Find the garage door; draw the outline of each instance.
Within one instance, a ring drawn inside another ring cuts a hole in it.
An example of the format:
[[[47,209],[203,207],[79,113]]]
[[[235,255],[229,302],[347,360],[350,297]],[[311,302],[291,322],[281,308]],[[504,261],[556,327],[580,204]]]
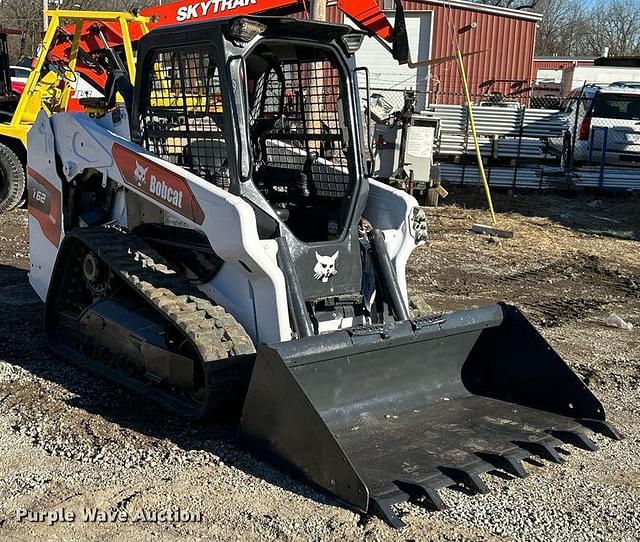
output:
[[[415,69],[399,65],[392,56],[375,38],[367,37],[357,55],[357,62],[359,66],[365,66],[369,68],[372,91],[382,95],[394,105],[401,106],[403,102],[402,91],[409,89],[418,90],[418,108],[423,109],[426,104],[426,91],[428,90],[429,68],[425,66]],[[412,60],[422,60],[431,58],[432,11],[418,13],[407,13],[406,21]],[[393,24],[394,18],[388,17]]]

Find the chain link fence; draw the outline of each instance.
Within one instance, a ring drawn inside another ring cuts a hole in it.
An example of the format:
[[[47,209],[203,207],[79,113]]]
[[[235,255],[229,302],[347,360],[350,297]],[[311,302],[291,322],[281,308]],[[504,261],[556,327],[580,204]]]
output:
[[[478,134],[480,150],[491,187],[530,188],[577,187],[624,191],[640,191],[640,88],[586,86],[565,96],[537,94],[531,91],[506,94],[502,92],[477,92],[472,95],[474,116]],[[416,92],[418,110],[439,120],[440,129],[434,148],[434,160],[440,164],[443,181],[451,185],[480,184],[474,143],[471,133],[464,93],[447,93],[432,89],[428,92]],[[395,112],[401,110],[405,103],[405,90],[376,87],[374,83],[371,93],[374,98],[382,97]]]
[[[573,92],[561,103],[561,108],[567,119],[568,128],[562,141],[556,141],[556,147],[560,150],[561,164],[564,169],[577,176],[577,183],[583,186],[589,186],[603,189],[640,190],[640,89],[622,85],[601,88],[593,86],[587,86]]]

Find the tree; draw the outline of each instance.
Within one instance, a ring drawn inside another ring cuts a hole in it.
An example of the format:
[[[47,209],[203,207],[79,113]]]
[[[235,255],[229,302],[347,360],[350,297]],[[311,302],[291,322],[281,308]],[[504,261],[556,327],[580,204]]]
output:
[[[545,15],[540,24],[537,42],[537,53],[545,55],[578,56],[600,56],[605,48],[609,48],[610,55],[623,56],[640,54],[640,0],[610,0],[585,7],[584,0],[539,0],[536,10]]]
[[[511,9],[516,9],[518,10],[527,9],[531,10],[535,9],[540,0],[475,0],[483,3]]]
[[[36,42],[41,36],[43,22],[42,15],[42,3],[36,0],[2,0],[0,26],[21,30],[23,35],[17,37],[9,36],[8,41],[9,49],[11,58],[16,60],[23,55],[30,55],[35,53]]]
[[[535,10],[545,15],[540,23],[537,38],[537,54],[544,55],[580,55],[585,54],[580,43],[589,25],[580,0],[539,0]]]
[[[597,4],[590,12],[589,17],[588,31],[582,37],[582,42],[585,50],[594,55],[600,55],[607,46],[612,56],[625,56],[638,54],[640,50],[640,0],[611,0],[610,2]]]
[[[478,0],[488,4],[517,9],[530,9],[545,14],[540,24],[537,41],[537,53],[547,55],[600,56],[607,47],[611,55],[622,56],[640,54],[640,0],[607,0],[589,4],[584,0]]]

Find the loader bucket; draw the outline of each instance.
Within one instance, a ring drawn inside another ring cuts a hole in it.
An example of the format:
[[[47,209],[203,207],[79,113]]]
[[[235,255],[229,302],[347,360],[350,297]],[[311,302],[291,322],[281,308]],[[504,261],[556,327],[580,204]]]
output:
[[[517,309],[504,304],[387,326],[376,326],[260,347],[242,414],[240,430],[242,439],[254,451],[313,481],[355,510],[375,513],[397,528],[404,525],[391,507],[409,498],[436,510],[445,507],[437,490],[459,484],[482,494],[488,490],[479,474],[500,469],[518,478],[526,476],[521,460],[534,455],[556,462],[564,460],[556,448],[567,442],[592,451],[596,445],[580,430],[585,426],[617,439],[620,435],[606,422],[603,406]]]

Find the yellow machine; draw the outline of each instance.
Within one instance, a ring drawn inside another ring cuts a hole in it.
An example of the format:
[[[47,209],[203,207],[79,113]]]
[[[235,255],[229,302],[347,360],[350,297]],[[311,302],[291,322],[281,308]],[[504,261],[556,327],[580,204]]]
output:
[[[130,30],[133,26],[142,34],[147,34],[150,18],[125,12],[58,10],[47,11],[49,19],[48,29],[44,36],[37,62],[29,77],[10,121],[0,123],[0,212],[8,211],[16,207],[24,199],[27,134],[39,112],[43,109],[48,115],[68,110],[80,76],[76,69],[79,57],[83,52],[81,44],[87,24],[96,25],[103,23],[114,25],[120,31],[127,70],[132,80],[135,78],[135,61]],[[52,48],[60,45],[61,23],[70,23],[74,28],[69,55],[61,62],[51,63],[49,59]],[[103,46],[108,50],[109,46],[106,41]]]

